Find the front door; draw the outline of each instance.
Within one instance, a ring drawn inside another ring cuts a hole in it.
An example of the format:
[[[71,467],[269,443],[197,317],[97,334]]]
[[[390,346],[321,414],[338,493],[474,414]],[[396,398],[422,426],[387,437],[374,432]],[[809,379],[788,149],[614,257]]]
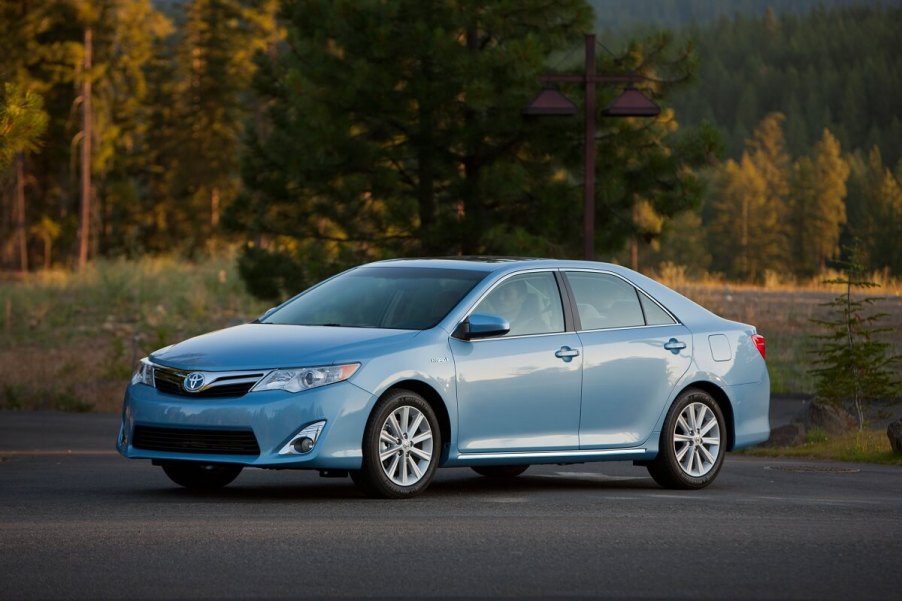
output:
[[[574,332],[564,332],[564,320],[560,295],[553,272],[542,271],[511,276],[494,287],[472,312],[503,316],[511,325],[511,331],[506,336],[468,341],[450,339],[457,375],[459,429],[458,446],[462,453],[565,450],[578,448],[582,356],[579,338]]]

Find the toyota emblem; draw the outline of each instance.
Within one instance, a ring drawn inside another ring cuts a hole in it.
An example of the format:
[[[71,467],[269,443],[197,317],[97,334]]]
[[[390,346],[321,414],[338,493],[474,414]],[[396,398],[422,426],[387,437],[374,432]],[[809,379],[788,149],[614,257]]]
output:
[[[185,377],[183,384],[184,389],[189,392],[197,392],[205,385],[205,374],[198,372],[194,372]]]

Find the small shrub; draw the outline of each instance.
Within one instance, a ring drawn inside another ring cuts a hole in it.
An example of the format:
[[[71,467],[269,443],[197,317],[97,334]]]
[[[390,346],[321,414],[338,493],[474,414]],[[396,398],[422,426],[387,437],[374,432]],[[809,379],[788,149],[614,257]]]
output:
[[[93,404],[78,397],[70,388],[66,390],[58,393],[51,400],[52,408],[58,411],[81,413],[85,413],[92,412],[94,408]]]
[[[23,399],[24,391],[22,386],[13,384],[3,384],[2,390],[3,394],[0,398],[0,407],[4,410],[20,410],[24,409]]]
[[[871,289],[879,286],[865,278],[860,259],[860,251],[857,244],[851,250],[851,258],[842,277],[824,283],[843,285],[844,293],[821,305],[830,309],[827,319],[811,319],[813,323],[822,327],[827,332],[814,336],[816,347],[812,351],[814,368],[809,371],[814,375],[817,398],[822,401],[839,405],[850,404],[856,413],[860,431],[864,426],[864,408],[869,402],[891,398],[896,395],[897,383],[892,367],[900,357],[892,353],[892,344],[880,340],[881,336],[892,332],[892,328],[880,326],[887,314],[872,311],[872,306],[880,299],[875,297],[857,298],[853,296],[853,289]]]
[[[815,427],[807,431],[806,435],[805,444],[818,444],[825,443],[829,441],[828,433],[822,428]]]

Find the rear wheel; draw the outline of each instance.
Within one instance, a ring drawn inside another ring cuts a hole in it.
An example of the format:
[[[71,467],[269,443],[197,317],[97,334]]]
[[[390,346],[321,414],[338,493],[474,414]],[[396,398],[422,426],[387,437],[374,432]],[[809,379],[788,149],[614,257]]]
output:
[[[527,470],[530,465],[499,465],[495,466],[476,466],[472,468],[476,473],[486,477],[497,479],[509,479],[518,476]]]
[[[366,428],[363,443],[363,469],[351,473],[352,480],[370,496],[385,498],[403,498],[415,496],[425,490],[431,481],[438,463],[441,447],[441,436],[434,410],[423,397],[412,391],[397,389],[381,399],[374,409]]]
[[[721,409],[711,395],[699,389],[689,389],[679,396],[669,411],[662,430],[658,457],[646,467],[656,483],[668,488],[689,489],[701,489],[714,481],[721,468],[725,451],[726,435],[725,423]]]
[[[242,465],[215,464],[188,462],[167,462],[162,464],[162,468],[168,477],[175,483],[192,490],[216,490],[229,484],[242,472]]]

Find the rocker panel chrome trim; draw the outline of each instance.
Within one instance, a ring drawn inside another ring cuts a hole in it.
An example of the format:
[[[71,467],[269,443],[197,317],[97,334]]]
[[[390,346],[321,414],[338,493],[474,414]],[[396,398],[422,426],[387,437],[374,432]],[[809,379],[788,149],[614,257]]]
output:
[[[646,453],[646,448],[631,448],[627,449],[615,449],[544,451],[497,452],[487,453],[458,453],[456,459],[463,460],[528,459],[551,459],[560,458],[569,460],[574,459],[621,455],[625,456],[642,455]]]

